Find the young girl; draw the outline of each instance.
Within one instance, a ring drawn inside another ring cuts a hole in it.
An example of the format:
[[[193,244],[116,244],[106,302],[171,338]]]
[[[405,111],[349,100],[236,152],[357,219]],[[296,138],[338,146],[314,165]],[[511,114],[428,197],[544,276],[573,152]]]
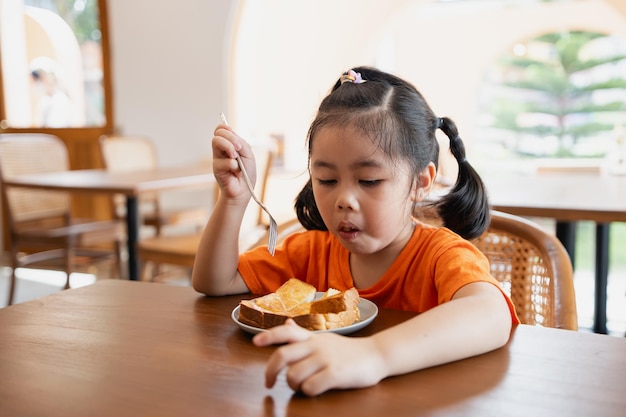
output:
[[[479,177],[466,160],[464,148],[454,123],[449,118],[437,118],[415,87],[401,79],[373,68],[359,67],[342,75],[320,106],[308,134],[310,180],[297,197],[295,207],[299,219],[308,231],[289,236],[272,257],[264,247],[240,255],[238,249],[239,227],[250,197],[235,158],[240,154],[249,173],[256,171],[249,145],[226,125],[218,125],[212,142],[214,174],[222,191],[202,237],[193,272],[193,288],[210,296],[250,292],[257,294],[271,293],[292,276],[314,285],[319,290],[357,288],[361,297],[371,300],[380,307],[420,312],[419,316],[369,337],[348,337],[330,333],[312,333],[291,322],[256,335],[252,341],[259,346],[282,344],[270,357],[266,372],[266,386],[271,387],[283,369],[290,388],[312,396],[334,388],[356,388],[374,385],[385,378],[472,356],[501,347],[508,341],[512,323],[518,323],[513,305],[489,272],[488,260],[466,239],[479,236],[489,223],[486,193]],[[439,151],[435,131],[440,128],[450,139],[450,148],[459,164],[458,180],[451,191],[435,205],[446,227],[439,228],[416,222],[412,214],[417,204],[425,198],[435,178]]]

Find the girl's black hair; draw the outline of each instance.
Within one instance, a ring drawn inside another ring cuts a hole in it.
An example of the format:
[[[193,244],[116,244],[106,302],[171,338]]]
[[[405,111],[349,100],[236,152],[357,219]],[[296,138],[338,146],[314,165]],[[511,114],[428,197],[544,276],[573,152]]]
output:
[[[311,144],[320,128],[353,126],[361,130],[367,138],[375,143],[391,158],[405,160],[410,164],[412,174],[416,176],[426,168],[430,162],[438,164],[439,148],[435,133],[439,127],[450,139],[450,148],[459,165],[458,177],[451,191],[439,200],[432,203],[446,226],[468,240],[478,237],[486,230],[490,222],[489,207],[486,189],[478,174],[466,160],[465,148],[454,122],[447,117],[437,118],[424,98],[414,86],[398,77],[370,67],[357,67],[352,70],[359,73],[365,82],[359,83],[337,81],[320,105],[315,119],[312,123],[307,136],[309,155],[311,151]],[[295,211],[300,222],[307,230],[327,230],[315,202],[310,178],[295,200]]]

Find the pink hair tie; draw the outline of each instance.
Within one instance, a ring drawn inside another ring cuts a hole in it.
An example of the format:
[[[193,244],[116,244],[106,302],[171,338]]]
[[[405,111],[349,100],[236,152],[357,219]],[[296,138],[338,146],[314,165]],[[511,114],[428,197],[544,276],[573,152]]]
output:
[[[341,84],[345,83],[346,82],[350,82],[355,84],[359,84],[367,81],[362,79],[361,73],[358,73],[353,70],[349,70],[349,71],[341,76],[340,79]]]

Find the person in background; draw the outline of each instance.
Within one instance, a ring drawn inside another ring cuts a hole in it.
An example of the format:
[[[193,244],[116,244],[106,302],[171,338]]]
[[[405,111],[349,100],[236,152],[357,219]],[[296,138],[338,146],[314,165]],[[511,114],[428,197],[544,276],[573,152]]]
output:
[[[31,78],[34,84],[34,87],[39,97],[37,104],[37,111],[36,115],[35,126],[40,127],[61,128],[71,126],[72,110],[72,104],[70,98],[61,87],[59,78],[60,70],[58,64],[53,60],[47,57],[38,57],[31,62]]]
[[[224,123],[217,126],[212,141],[214,171],[221,193],[199,243],[192,279],[195,290],[211,296],[243,293],[264,294],[272,292],[293,276],[325,291],[331,287],[343,291],[355,286],[361,296],[384,308],[400,309],[419,313],[414,318],[371,336],[354,338],[333,333],[314,333],[297,326],[292,320],[254,336],[253,343],[259,346],[278,345],[266,367],[266,386],[274,386],[279,373],[285,370],[288,386],[307,395],[317,395],[331,389],[346,389],[373,386],[383,379],[483,353],[501,347],[508,341],[512,325],[519,322],[511,301],[490,274],[488,260],[467,240],[480,235],[489,225],[488,201],[483,183],[468,161],[454,121],[436,116],[415,87],[399,77],[368,67],[357,67],[341,75],[322,102],[308,132],[309,180],[296,199],[295,212],[307,231],[287,237],[272,256],[264,246],[241,254],[238,249],[239,227],[250,196],[235,157],[241,156],[248,172],[255,173],[255,163],[249,144]],[[450,140],[450,150],[459,164],[458,177],[449,192],[432,202],[445,227],[437,227],[418,222],[412,213],[427,196],[436,177],[439,148],[435,135],[440,128]]]

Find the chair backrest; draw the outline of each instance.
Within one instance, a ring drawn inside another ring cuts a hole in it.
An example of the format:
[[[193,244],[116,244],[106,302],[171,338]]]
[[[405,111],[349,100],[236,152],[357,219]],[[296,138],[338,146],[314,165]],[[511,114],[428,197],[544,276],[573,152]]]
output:
[[[577,313],[573,279],[573,268],[566,250],[555,236],[543,230],[538,224],[521,217],[496,211],[491,211],[491,223],[487,231],[473,242],[490,260],[491,274],[499,281],[514,303],[521,323],[549,327],[577,330]]]
[[[156,148],[152,140],[147,137],[139,136],[103,135],[99,139],[102,162],[105,169],[111,172],[125,172],[145,170],[150,170],[156,168],[158,163]],[[120,218],[124,217],[126,209],[125,204],[126,198],[122,195],[114,195],[111,200],[112,204],[112,211]],[[143,204],[147,204],[153,211],[158,198],[156,194],[144,194],[141,200]]]
[[[4,182],[20,175],[68,171],[69,167],[69,160],[67,147],[61,139],[53,135],[33,133],[21,133],[17,134],[0,134],[0,186],[9,221],[9,226],[12,232],[18,223],[38,221],[50,218],[67,217],[70,212],[70,198],[68,193],[6,187]]]
[[[100,139],[100,146],[103,164],[106,169],[113,172],[125,172],[137,170],[149,170],[157,167],[158,161],[156,149],[154,144],[148,137],[134,136],[102,136]]]

